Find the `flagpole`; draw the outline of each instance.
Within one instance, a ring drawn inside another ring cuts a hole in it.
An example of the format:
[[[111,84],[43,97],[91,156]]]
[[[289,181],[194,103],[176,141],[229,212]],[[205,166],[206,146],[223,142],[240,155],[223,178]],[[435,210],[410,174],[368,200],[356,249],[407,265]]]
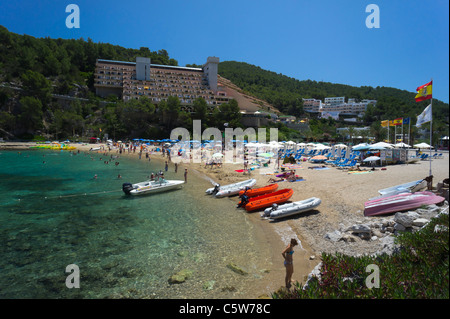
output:
[[[387,138],[389,144],[390,142],[390,120],[388,120],[388,135]]]
[[[412,147],[411,138],[411,122],[412,120],[410,116],[409,118],[409,122],[408,137],[408,143],[406,144],[410,145],[411,148]],[[409,147],[406,149],[408,149],[408,158],[409,156]]]
[[[402,134],[401,142],[404,143],[403,127],[403,117],[402,119],[402,128],[401,133],[402,131],[401,135]]]
[[[408,138],[408,145],[412,145],[411,142],[411,118],[409,118],[409,123]]]
[[[431,120],[430,121],[430,165],[429,176],[432,176],[432,152],[433,148],[432,139],[432,105],[433,97],[431,97],[430,110],[430,116]],[[434,79],[431,79],[431,83],[433,80]]]
[[[394,144],[398,143],[397,142],[396,137],[396,129],[397,125],[395,125],[394,132]]]

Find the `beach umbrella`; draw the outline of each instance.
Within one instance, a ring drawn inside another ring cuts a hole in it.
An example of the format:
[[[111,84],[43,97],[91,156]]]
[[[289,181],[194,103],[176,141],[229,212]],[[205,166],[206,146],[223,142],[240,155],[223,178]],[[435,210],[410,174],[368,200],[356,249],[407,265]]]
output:
[[[342,144],[339,144],[333,145],[338,148],[343,148],[347,147],[347,145],[340,143]]]
[[[216,153],[211,156],[213,157],[221,157],[225,156],[221,153]]]
[[[331,147],[321,144],[315,144],[314,147],[316,150],[331,149]]]
[[[370,145],[366,143],[361,143],[352,147],[352,150],[357,151],[364,151],[369,149]]]
[[[385,150],[386,148],[387,147],[379,146],[369,146],[367,150],[371,150],[369,151],[376,150]]]
[[[352,148],[353,151],[365,151],[370,149],[370,146],[368,145],[360,145],[362,146],[357,146]]]
[[[273,157],[275,154],[271,152],[266,152],[268,153],[262,153],[258,154],[258,156],[263,157]]]
[[[376,156],[370,156],[363,160],[365,162],[371,162],[375,161],[380,160],[380,157]]]
[[[325,156],[321,155],[318,155],[313,157],[312,156],[311,160],[326,160],[329,159]]]
[[[378,149],[393,148],[392,144],[383,142],[380,142],[370,145],[370,149]]]
[[[410,148],[411,146],[405,143],[401,142],[396,144],[395,143],[395,147],[401,147]]]
[[[420,148],[418,149],[423,148],[432,148],[431,146],[426,143],[421,143],[419,144],[415,144],[414,147],[416,148]]]

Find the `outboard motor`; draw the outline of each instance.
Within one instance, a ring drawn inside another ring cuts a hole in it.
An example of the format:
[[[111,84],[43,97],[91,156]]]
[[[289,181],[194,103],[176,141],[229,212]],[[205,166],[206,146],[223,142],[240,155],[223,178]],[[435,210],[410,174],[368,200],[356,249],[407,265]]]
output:
[[[214,187],[213,192],[212,190],[212,195],[214,195],[219,192],[220,186],[220,184],[216,184]]]
[[[266,208],[262,214],[261,213],[261,217],[270,217],[272,211],[275,211],[278,207],[278,206],[275,202],[270,208]]]
[[[239,197],[241,197],[241,201],[238,203],[237,208],[242,207],[244,207],[249,201],[249,197],[246,195],[244,194]]]
[[[127,195],[130,195],[131,190],[133,190],[134,189],[131,183],[123,183],[122,188],[123,192]]]

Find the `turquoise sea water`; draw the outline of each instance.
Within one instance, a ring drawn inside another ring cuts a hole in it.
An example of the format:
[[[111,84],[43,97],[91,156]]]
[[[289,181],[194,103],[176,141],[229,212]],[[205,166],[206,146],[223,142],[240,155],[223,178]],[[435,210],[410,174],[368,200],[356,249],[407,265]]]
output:
[[[189,172],[187,184],[182,189],[143,197],[126,197],[121,190],[122,182],[143,182],[150,173],[164,169],[163,162],[140,160],[121,157],[105,164],[111,157],[100,154],[72,154],[68,151],[28,150],[24,151],[0,151],[0,294],[0,298],[249,298],[252,285],[262,280],[270,254],[257,239],[255,227],[249,223],[245,212],[235,209],[236,199],[216,199],[204,194],[204,190],[212,186],[210,182],[194,172]],[[66,288],[66,265],[75,264],[80,268],[80,288]],[[170,275],[187,268],[192,274],[183,284],[168,284]],[[183,168],[176,173],[171,165],[165,175],[166,179],[183,179]],[[226,266],[233,262],[249,273],[245,276],[235,273]]]

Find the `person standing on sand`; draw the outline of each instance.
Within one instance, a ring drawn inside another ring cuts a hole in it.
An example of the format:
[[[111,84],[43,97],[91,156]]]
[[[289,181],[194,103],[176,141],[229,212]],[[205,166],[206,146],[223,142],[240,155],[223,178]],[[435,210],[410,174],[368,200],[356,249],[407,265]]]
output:
[[[186,167],[184,174],[185,183],[187,183],[187,169]]]
[[[292,238],[289,245],[286,248],[282,253],[282,255],[284,259],[284,263],[286,270],[286,274],[285,281],[286,287],[288,290],[291,286],[291,280],[293,272],[293,256],[292,256],[294,252],[293,248],[298,244],[297,240],[294,238]]]

